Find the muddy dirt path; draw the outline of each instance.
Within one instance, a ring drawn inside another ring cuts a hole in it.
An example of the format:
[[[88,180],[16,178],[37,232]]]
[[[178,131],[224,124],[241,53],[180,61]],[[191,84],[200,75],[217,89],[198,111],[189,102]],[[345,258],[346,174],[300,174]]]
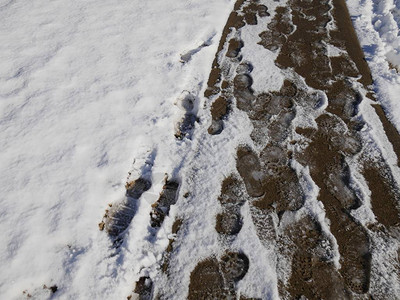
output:
[[[249,299],[237,290],[237,285],[246,275],[250,265],[246,253],[231,250],[229,246],[243,227],[241,208],[245,202],[250,206],[251,218],[261,242],[268,249],[275,248],[279,295],[283,299],[368,299],[396,299],[396,292],[391,287],[391,280],[400,280],[398,251],[400,226],[399,208],[400,194],[397,175],[398,166],[390,164],[374,139],[364,132],[370,125],[360,112],[362,105],[371,107],[394,150],[392,154],[400,158],[400,135],[388,120],[373,93],[373,80],[353,28],[344,0],[305,0],[269,1],[277,8],[272,13],[265,1],[238,0],[225,26],[204,95],[211,103],[211,123],[208,129],[210,135],[220,135],[229,119],[231,111],[237,109],[246,113],[253,126],[251,137],[253,143],[240,145],[237,149],[237,170],[222,182],[219,200],[222,210],[215,217],[215,229],[221,237],[225,253],[222,257],[211,257],[199,263],[190,275],[189,299]],[[262,30],[258,32],[258,44],[264,47],[266,53],[276,53],[275,63],[287,76],[279,90],[254,91],[251,58],[243,56],[241,50],[245,45],[241,38],[241,29],[250,27],[259,28],[262,24]],[[318,187],[317,203],[324,209],[323,221],[308,209],[307,191],[304,184],[306,177]],[[360,209],[367,208],[373,213],[373,219],[360,216]],[[311,119],[310,124],[296,122],[301,113]],[[154,223],[162,222],[155,205]],[[172,239],[166,257],[174,255]],[[335,56],[329,53],[329,49],[337,49]],[[392,270],[390,279],[383,274]],[[162,272],[168,272],[167,261]],[[282,272],[288,265],[290,272]],[[179,220],[179,227],[185,223]]]

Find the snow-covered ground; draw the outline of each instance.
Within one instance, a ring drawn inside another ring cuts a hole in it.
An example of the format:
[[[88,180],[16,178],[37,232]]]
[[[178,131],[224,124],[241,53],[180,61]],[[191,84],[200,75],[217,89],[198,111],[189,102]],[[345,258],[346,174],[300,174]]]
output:
[[[183,242],[173,263],[179,285],[169,291],[163,277],[157,282],[171,299],[187,293],[189,273],[200,260],[217,251],[219,244],[214,222],[218,207],[211,207],[218,196],[221,180],[235,169],[236,146],[243,141],[250,143],[251,124],[243,112],[234,110],[222,134],[211,138],[207,133],[209,108],[203,97],[212,62],[226,21],[235,0],[171,0],[157,1],[121,0],[117,2],[108,0],[40,0],[34,1],[0,0],[0,225],[2,229],[0,236],[0,299],[20,299],[29,294],[39,299],[51,298],[51,292],[43,287],[57,285],[56,299],[124,299],[131,293],[139,276],[156,276],[162,254],[168,243],[170,229],[175,216],[199,216],[188,221]],[[375,80],[376,93],[395,125],[400,130],[400,103],[396,98],[400,91],[400,75],[389,67],[389,62],[400,70],[399,36],[400,0],[347,0],[355,26]],[[265,295],[274,299],[278,297],[274,253],[262,246],[250,221],[249,205],[242,207],[244,226],[233,246],[239,250],[254,249],[247,253],[252,264],[246,277],[238,287],[249,296]],[[141,196],[135,217],[127,231],[125,242],[117,254],[105,232],[99,231],[98,225],[109,203],[117,203],[125,197],[125,182],[129,171],[133,180],[141,175],[144,165],[153,182],[152,188]],[[179,201],[154,238],[148,228],[151,206],[161,190],[165,172],[181,181],[180,200],[185,192],[191,192],[187,202]],[[267,58],[256,55],[258,47],[246,47],[242,50],[244,57],[254,57],[254,86],[255,90],[278,89],[284,79],[281,71],[273,67],[274,54]],[[185,108],[181,101],[189,94],[195,99],[194,109],[201,121],[192,139],[177,140],[174,136],[176,124],[185,113]],[[241,38],[248,44],[257,43],[257,30],[243,30]],[[311,186],[307,208],[320,215],[316,202],[315,187]],[[277,2],[265,0],[272,15]]]
[[[174,124],[184,113],[175,103],[184,89],[196,96],[204,88],[223,28],[234,3],[228,0],[179,0],[149,1],[128,0],[114,1],[40,0],[36,1],[0,0],[0,195],[0,224],[1,228],[0,259],[2,267],[0,274],[0,294],[2,299],[24,298],[23,291],[42,299],[51,295],[42,286],[58,285],[57,297],[65,299],[124,299],[132,290],[138,266],[128,255],[111,256],[110,242],[106,234],[97,228],[107,205],[124,197],[126,177],[134,162],[138,167],[148,157],[154,160],[153,173],[172,173],[181,163],[191,145],[177,142],[174,136]],[[180,62],[181,54],[194,53],[186,64]],[[146,265],[149,255],[133,253],[132,257],[146,257],[141,263]],[[136,220],[135,230],[141,232],[140,220]],[[153,185],[153,197],[162,186]]]

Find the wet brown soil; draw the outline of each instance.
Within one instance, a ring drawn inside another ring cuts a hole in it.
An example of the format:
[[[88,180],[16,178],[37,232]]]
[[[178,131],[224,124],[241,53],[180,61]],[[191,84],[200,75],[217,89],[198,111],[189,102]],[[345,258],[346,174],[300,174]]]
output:
[[[229,112],[230,101],[225,98],[226,97],[220,96],[213,103],[211,107],[212,124],[210,126],[208,130],[209,133],[213,135],[221,133],[223,129],[223,121],[227,116]]]
[[[240,39],[234,38],[227,40],[228,35],[234,30],[238,30],[246,25],[256,25],[258,22],[258,18],[263,18],[269,16],[268,8],[264,5],[257,3],[258,1],[237,0],[224,28],[217,52],[211,70],[204,96],[210,99],[219,94],[221,96],[216,100],[219,102],[211,107],[213,122],[209,129],[209,134],[219,134],[222,130],[222,119],[226,118],[229,108],[229,102],[227,98],[223,101],[225,91],[229,84],[228,82],[223,80],[223,63],[219,59],[219,55],[224,51],[224,47],[227,46],[225,57],[235,61],[240,61],[240,50],[243,46],[243,43]],[[221,111],[226,111],[222,116]]]
[[[289,287],[286,292],[290,295],[290,299],[298,299],[302,296],[312,299],[350,299],[350,292],[345,286],[343,278],[336,268],[331,260],[332,256],[331,240],[321,230],[319,223],[309,216],[305,216],[286,227],[279,237],[279,246],[283,249],[280,251],[287,252],[289,248],[292,255],[292,273],[289,282]],[[285,292],[283,287],[282,294]]]
[[[223,275],[221,274],[218,260],[214,258],[210,258],[199,263],[196,267],[191,274],[191,279],[189,289],[189,299],[222,299],[225,297],[234,296],[229,291],[226,291],[224,284]]]
[[[245,276],[249,267],[249,260],[245,254],[238,252],[228,252],[219,259],[215,258],[209,258],[199,263],[192,272],[190,282],[188,299],[235,299],[236,297],[235,284]]]
[[[324,205],[327,216],[331,223],[330,229],[335,237],[338,244],[342,267],[339,271],[344,280],[345,285],[339,280],[335,289],[344,291],[347,287],[355,293],[362,294],[368,292],[369,285],[370,259],[369,238],[366,230],[351,217],[350,210],[358,207],[360,202],[349,183],[348,167],[345,161],[346,156],[350,157],[360,151],[357,133],[352,131],[351,124],[351,118],[356,115],[360,97],[352,88],[348,79],[361,75],[360,81],[365,85],[372,83],[370,74],[364,61],[359,59],[363,56],[351,26],[347,10],[342,1],[333,1],[334,8],[331,12],[339,30],[329,32],[327,25],[330,20],[329,13],[331,9],[328,1],[290,1],[293,22],[296,27],[296,31],[287,37],[287,42],[283,44],[276,63],[283,68],[292,68],[305,79],[308,86],[325,91],[328,97],[328,111],[335,115],[323,115],[316,120],[318,128],[315,132],[309,131],[306,137],[311,141],[304,152],[295,153],[296,159],[304,165],[310,167],[311,176],[320,189],[318,198]],[[328,57],[326,49],[322,46],[321,41],[334,44],[346,50],[349,56],[342,56],[333,60]],[[299,276],[287,286],[289,291],[302,294],[305,285],[298,284]],[[318,298],[316,290],[324,290],[322,286],[315,285],[309,292],[308,297]],[[297,259],[300,254],[295,254],[294,263]],[[312,262],[310,257],[307,261]]]
[[[357,36],[350,18],[349,12],[345,2],[345,0],[333,0],[334,11],[333,12],[334,17],[337,23],[338,29],[332,32],[332,40],[344,40],[345,44],[345,48],[351,59],[356,65],[358,70],[362,77],[359,81],[366,86],[373,84],[372,76],[357,37]],[[335,38],[337,34],[339,38]]]
[[[395,186],[391,173],[387,166],[376,166],[375,168],[371,168],[369,163],[366,167],[363,172],[364,177],[368,183],[368,186],[371,191],[371,205],[378,222],[388,228],[400,226],[399,204],[400,200],[398,187]]]
[[[221,193],[219,200],[223,211],[216,216],[216,231],[222,235],[234,236],[239,233],[242,227],[242,217],[240,211],[241,206],[244,204],[243,191],[244,185],[241,180],[236,178],[233,174],[222,182]]]
[[[331,231],[334,235],[339,246],[342,267],[340,272],[347,287],[355,293],[361,294],[368,292],[370,265],[369,238],[366,230],[351,217],[350,211],[357,208],[360,202],[349,183],[348,167],[345,162],[345,157],[351,157],[361,151],[361,141],[356,131],[359,124],[354,124],[352,118],[357,114],[357,106],[361,100],[360,94],[351,87],[349,79],[359,77],[359,81],[367,87],[372,83],[371,76],[352,28],[348,26],[350,22],[347,10],[342,1],[333,1],[334,7],[332,13],[339,30],[330,32],[331,40],[327,32],[327,14],[330,8],[325,1],[291,1],[292,17],[297,30],[288,37],[289,29],[283,32],[282,45],[271,45],[268,40],[263,40],[268,50],[274,49],[278,46],[282,47],[276,63],[283,68],[291,68],[304,77],[308,85],[326,92],[329,103],[327,110],[335,115],[323,115],[317,119],[318,131],[298,129],[298,133],[304,133],[311,142],[304,153],[296,153],[296,157],[302,164],[310,167],[311,176],[320,189],[319,200],[323,202],[328,218],[331,222]],[[383,175],[376,166],[370,166],[364,171],[364,176],[372,178],[367,181],[372,182],[375,173],[375,183],[370,184],[373,191],[372,199],[374,211],[388,227],[398,225],[398,210],[393,203],[396,191],[393,180],[387,186],[388,176]],[[329,58],[319,43],[321,40],[344,47],[349,57]],[[386,123],[386,132],[393,132],[391,141],[394,145],[399,136],[390,123]],[[302,293],[302,286],[290,281],[289,291],[298,285],[296,293]],[[276,18],[284,21],[282,8]],[[319,294],[314,291],[306,297],[313,297]],[[345,290],[338,281],[338,290]],[[385,123],[385,116],[381,113],[380,119]],[[389,215],[387,219],[384,212],[378,209],[385,210]],[[383,186],[386,181],[386,190]],[[261,34],[261,38],[267,35]]]
[[[232,12],[229,16],[226,24],[223,30],[216,56],[213,62],[212,67],[208,81],[207,86],[208,86],[204,94],[204,96],[208,98],[218,93],[220,89],[218,85],[221,79],[221,71],[220,64],[218,60],[218,53],[220,53],[224,46],[227,40],[227,37],[231,31],[232,28],[238,29],[245,26],[244,17],[238,14],[245,0],[237,0],[235,4]]]
[[[313,140],[304,153],[299,154],[298,160],[302,163],[310,166],[311,176],[320,189],[319,199],[324,205],[327,216],[331,223],[330,229],[336,239],[339,246],[339,252],[341,255],[341,263],[342,267],[340,271],[345,280],[346,285],[354,292],[360,294],[368,292],[369,283],[370,261],[369,238],[366,230],[351,217],[350,210],[358,207],[360,202],[349,183],[348,167],[346,163],[344,154],[342,152],[342,143],[332,143],[331,140],[338,137],[339,132],[335,130],[339,122],[337,117],[323,115],[317,119],[318,125],[318,130],[309,137]]]

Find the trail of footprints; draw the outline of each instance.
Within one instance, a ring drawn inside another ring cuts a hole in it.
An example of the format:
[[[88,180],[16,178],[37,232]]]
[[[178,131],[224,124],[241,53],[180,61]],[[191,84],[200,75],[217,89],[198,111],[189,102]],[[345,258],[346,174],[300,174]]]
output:
[[[249,261],[246,255],[242,253],[232,252],[227,252],[219,259],[212,257],[199,263],[192,272],[190,282],[188,299],[233,299],[237,298],[235,284],[243,278],[247,272],[249,267]]]
[[[226,44],[225,57],[214,62],[205,96],[213,101],[211,108],[212,122],[208,130],[211,135],[221,134],[233,102],[241,110],[247,113],[254,129],[251,135],[255,148],[242,144],[237,150],[237,168],[240,178],[233,174],[222,183],[220,201],[223,211],[216,216],[216,230],[223,236],[236,236],[242,227],[240,208],[244,199],[250,199],[251,213],[259,237],[267,247],[274,245],[291,260],[292,272],[289,282],[279,281],[279,292],[283,298],[296,298],[304,296],[310,299],[346,299],[358,294],[367,294],[369,290],[371,263],[370,233],[350,213],[362,204],[351,184],[351,172],[346,159],[358,159],[364,165],[363,174],[372,192],[371,202],[378,221],[388,229],[399,226],[399,190],[388,166],[382,157],[369,158],[371,151],[361,139],[359,132],[365,125],[356,117],[361,96],[352,86],[357,79],[368,89],[371,82],[368,67],[354,48],[348,36],[346,13],[338,1],[311,0],[307,1],[291,0],[288,7],[277,7],[275,16],[260,35],[260,44],[269,51],[280,52],[275,64],[284,69],[293,68],[292,80],[286,80],[278,92],[255,94],[252,89],[251,64],[242,60],[240,53],[243,43],[239,38],[241,27],[248,23],[243,20],[243,1],[239,1],[227,22],[238,31]],[[305,198],[298,177],[292,166],[294,159],[310,169],[311,177],[320,189],[318,200],[322,202],[331,225],[330,229],[339,247],[341,269],[337,269],[333,262],[333,241],[322,230],[318,221],[302,210]],[[313,116],[319,128],[292,127],[292,122],[299,110]],[[335,57],[328,57],[326,47],[321,41],[349,51],[349,55],[345,54]],[[308,86],[326,93],[328,97],[328,105],[324,113],[319,111],[326,101],[321,93],[313,92],[299,80],[297,74],[303,76]],[[376,110],[382,122],[391,132],[390,140],[396,144],[399,139],[393,132],[385,115]],[[333,17],[338,24],[338,29],[328,30],[327,25]],[[274,214],[281,220],[294,219],[277,226],[273,221]],[[240,195],[244,189],[247,195]]]
[[[125,186],[126,190],[125,196],[122,200],[109,204],[106,210],[102,220],[99,224],[99,230],[107,232],[112,243],[112,248],[117,249],[122,245],[125,234],[134,217],[137,212],[138,206],[138,202],[141,198],[143,193],[149,191],[152,187],[152,168],[155,154],[151,153],[138,173],[137,178],[131,179],[132,173],[130,172]],[[169,179],[167,174],[164,178],[164,184],[159,196],[158,200],[151,205],[149,229],[149,234],[155,236],[158,230],[162,225],[165,218],[169,215],[170,207],[176,204],[178,197],[180,183],[176,178]],[[184,112],[183,117],[176,123],[175,130],[175,137],[178,141],[185,139],[191,139],[195,127],[195,123],[199,121],[195,113],[196,97],[191,93],[187,91],[183,91],[175,104]],[[146,300],[154,298],[153,291],[154,287],[151,278],[147,277],[140,277],[136,283],[133,292],[127,299],[131,299],[134,295],[140,299]],[[170,239],[169,244],[163,255],[161,266],[162,272],[167,272],[169,264],[169,258],[173,249],[173,245],[174,239]],[[184,221],[178,218],[173,225],[172,230],[172,234],[176,234]],[[182,196],[187,197],[188,193]]]
[[[102,220],[99,224],[99,230],[107,232],[113,244],[113,247],[117,249],[122,244],[124,235],[126,230],[132,221],[138,209],[138,202],[144,192],[148,191],[152,186],[151,177],[154,158],[154,153],[150,153],[143,164],[140,169],[138,178],[131,179],[132,173],[130,172],[125,185],[126,190],[125,197],[121,200],[107,205],[109,206],[106,210]]]
[[[109,204],[106,210],[102,220],[99,224],[99,230],[107,232],[112,243],[112,248],[117,249],[122,245],[125,234],[128,228],[137,212],[138,206],[138,202],[141,198],[143,193],[149,191],[152,187],[152,168],[155,154],[151,153],[138,173],[137,178],[131,179],[132,173],[130,172],[125,186],[126,190],[125,196],[122,200]],[[158,230],[162,225],[165,218],[169,215],[170,207],[176,203],[180,186],[179,180],[164,175],[164,184],[157,200],[151,206],[149,228],[149,234],[155,236]],[[195,106],[197,99],[193,94],[187,91],[183,91],[175,104],[184,112],[183,117],[176,123],[175,130],[175,137],[178,141],[185,139],[191,139],[195,127],[195,123],[199,121],[195,113]],[[130,299],[134,296],[144,300],[152,299],[156,296],[153,293],[154,287],[150,276],[140,277],[136,283],[132,294],[126,298]],[[174,239],[170,239],[169,244],[163,255],[161,263],[161,269],[165,274],[168,270],[169,260],[173,247]],[[177,219],[172,227],[172,234],[176,234],[183,223],[183,219]],[[190,194],[186,193],[183,197],[186,198]]]
[[[99,229],[108,233],[113,242],[113,246],[117,248],[121,245],[126,230],[132,221],[136,213],[138,202],[142,195],[152,188],[152,167],[155,153],[151,153],[138,173],[137,178],[132,179],[130,171],[125,187],[126,193],[124,199],[115,203],[110,203],[104,214],[103,219],[99,224]],[[162,226],[165,217],[169,215],[170,207],[176,203],[180,184],[178,180],[174,179],[169,179],[167,174],[164,179],[164,185],[157,201],[152,204],[152,209],[150,213],[150,226],[156,229]],[[175,104],[181,108],[184,112],[182,119],[176,123],[176,127],[175,136],[177,140],[187,139],[191,139],[195,124],[198,120],[194,112],[196,97],[188,91],[184,91]]]
[[[274,247],[279,257],[277,264],[279,294],[284,300],[305,297],[309,299],[350,299],[357,295],[370,296],[371,249],[370,232],[380,234],[382,225],[388,231],[400,227],[399,208],[399,189],[387,164],[380,155],[371,157],[370,150],[359,134],[365,123],[356,117],[361,97],[353,83],[358,79],[367,89],[371,82],[368,67],[351,53],[355,51],[344,36],[349,33],[328,30],[327,25],[333,17],[340,29],[345,18],[336,14],[344,14],[338,1],[318,0],[290,0],[287,7],[277,7],[274,18],[267,24],[267,29],[259,34],[259,43],[268,51],[279,52],[275,63],[289,75],[279,91],[255,93],[252,87],[252,64],[242,59],[241,50],[244,45],[240,38],[240,28],[257,24],[261,18],[269,16],[268,9],[256,1],[238,0],[223,32],[220,45],[211,71],[205,95],[211,102],[211,123],[208,129],[210,135],[220,135],[234,105],[247,114],[253,125],[252,138],[254,145],[240,145],[237,150],[236,170],[221,183],[221,193],[218,199],[221,209],[217,216],[215,229],[221,237],[221,246],[225,252],[221,257],[211,257],[199,263],[190,275],[189,299],[219,299],[234,298],[247,299],[242,295],[237,295],[236,283],[244,277],[251,266],[247,254],[228,248],[243,226],[241,208],[245,201],[249,201],[251,217],[260,240],[265,247]],[[146,175],[127,183],[126,200],[110,205],[99,227],[108,233],[118,248],[125,232],[135,213],[137,199],[151,187],[150,176]],[[318,198],[322,203],[340,254],[340,270],[334,263],[334,240],[322,228],[318,220],[304,209],[305,195],[298,175],[293,167],[295,161],[309,168],[311,177],[320,190]],[[347,162],[350,158],[363,163],[362,174],[369,184],[372,208],[379,223],[365,228],[351,213],[363,203],[351,182],[351,170]],[[169,212],[170,206],[176,204],[179,182],[165,177],[165,184],[159,198],[152,206],[149,225],[159,229]],[[188,93],[183,95],[181,103],[185,113],[176,128],[176,139],[190,138],[197,119],[194,113],[195,96]],[[142,277],[136,284],[135,291],[140,300],[154,298],[151,278]],[[317,128],[295,126],[293,121],[299,113],[306,114],[317,123]],[[350,53],[335,57],[328,57],[326,47],[328,42]],[[173,250],[173,238],[163,256],[162,271],[168,273],[169,258]],[[291,265],[291,278],[283,278],[279,272],[280,266]],[[176,234],[184,222],[178,218],[171,231]],[[377,112],[386,128],[390,127],[384,115]],[[391,141],[400,141],[392,129]],[[226,53],[220,59],[219,53]]]
[[[249,177],[238,178],[234,173],[223,181],[221,189],[221,194],[218,199],[221,205],[221,211],[216,217],[216,231],[221,235],[222,247],[226,248],[225,253],[221,258],[212,257],[199,263],[191,273],[188,299],[225,299],[234,298],[247,299],[242,295],[236,295],[236,283],[245,276],[249,267],[249,259],[245,253],[229,250],[229,242],[240,232],[242,225],[241,206],[245,203],[244,185],[252,196],[259,196],[264,193],[260,190],[259,178]],[[211,107],[212,122],[207,131],[213,136],[221,133],[231,108],[233,96],[244,105],[253,99],[252,80],[250,74],[252,70],[251,64],[242,61],[240,50],[243,46],[243,42],[237,37],[233,37],[229,42],[225,60],[220,65],[216,58],[214,62],[205,96],[209,97],[213,95],[217,96]],[[264,17],[269,15],[267,7],[258,3],[248,2],[242,7],[243,1],[237,1],[235,9],[230,16],[224,31],[223,36],[227,37],[232,27],[238,29],[246,24],[257,25],[257,17]],[[242,153],[246,158],[246,164],[251,161],[255,163],[249,167],[257,168],[257,157],[252,156],[251,150],[243,148]],[[248,165],[243,167],[255,174],[255,169],[247,169]],[[232,80],[233,70],[236,75]]]
[[[137,211],[138,202],[142,195],[152,187],[151,177],[152,161],[153,152],[146,161],[140,172],[141,175],[137,178],[132,180],[129,175],[126,185],[126,194],[123,200],[110,204],[103,217],[103,219],[99,224],[99,230],[107,232],[112,243],[112,248],[117,249],[122,245],[125,234]],[[149,228],[149,234],[155,236],[158,230],[162,225],[165,218],[169,215],[170,207],[175,204],[177,199],[180,185],[179,181],[175,179],[169,179],[167,175],[164,178],[164,185],[157,200],[151,206]],[[136,284],[133,292],[139,299],[146,300],[153,299],[153,283],[150,277],[140,277]],[[168,268],[169,256],[172,249],[173,238],[171,239],[169,245],[164,254],[162,270],[164,271]],[[182,220],[178,219],[174,224],[171,233],[176,234],[182,224]],[[133,294],[126,298],[131,299]]]

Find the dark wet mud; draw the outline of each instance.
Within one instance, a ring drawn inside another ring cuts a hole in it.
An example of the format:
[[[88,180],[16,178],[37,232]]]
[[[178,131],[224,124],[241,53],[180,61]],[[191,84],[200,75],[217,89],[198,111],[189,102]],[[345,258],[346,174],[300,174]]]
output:
[[[371,169],[371,164],[368,164],[363,172],[365,178],[371,191],[371,204],[375,215],[379,223],[384,225],[387,228],[396,227],[400,226],[399,206],[400,200],[400,193],[399,189],[394,182],[393,176],[387,166],[378,165]]]
[[[215,258],[210,258],[199,263],[192,272],[190,282],[188,299],[235,299],[236,297],[235,284],[245,276],[249,267],[249,260],[245,254],[236,252],[228,252],[219,259]]]
[[[327,216],[331,223],[330,229],[337,241],[341,258],[342,267],[340,271],[345,280],[346,284],[353,292],[361,294],[368,292],[370,266],[369,239],[366,230],[351,217],[350,211],[359,207],[360,202],[352,188],[349,184],[349,168],[345,160],[345,156],[342,151],[344,145],[328,142],[338,136],[338,132],[333,128],[337,128],[339,122],[338,118],[326,115],[322,115],[317,120],[319,130],[309,136],[313,140],[305,152],[298,155],[298,159],[302,164],[306,164],[310,166],[311,176],[320,189],[319,199],[324,205]]]
[[[212,123],[208,129],[208,132],[213,135],[221,133],[223,129],[223,120],[225,120],[226,119],[229,112],[231,102],[225,98],[226,97],[221,96],[220,97],[216,99],[212,105],[211,110],[212,119]]]
[[[289,251],[285,249],[291,248],[292,257],[292,272],[289,281],[288,289],[281,285],[280,290],[281,294],[291,299],[298,299],[302,296],[312,299],[350,299],[350,293],[344,282],[343,278],[332,262],[332,251],[330,238],[323,233],[317,221],[309,216],[303,216],[302,218],[286,227],[279,238],[279,244],[282,251]]]

